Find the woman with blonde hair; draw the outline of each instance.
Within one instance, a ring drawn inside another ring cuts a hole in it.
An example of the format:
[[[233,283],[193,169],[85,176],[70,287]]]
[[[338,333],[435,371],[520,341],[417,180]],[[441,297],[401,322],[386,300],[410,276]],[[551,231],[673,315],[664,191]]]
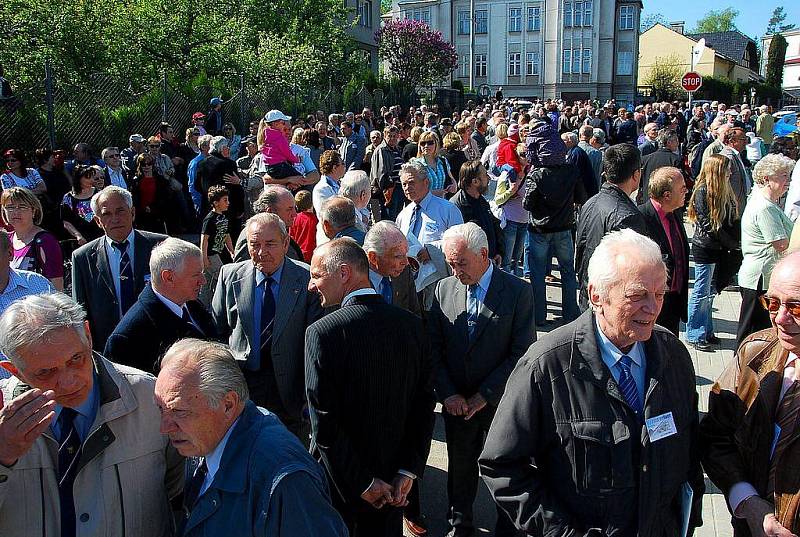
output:
[[[439,154],[440,150],[439,138],[433,131],[425,131],[420,136],[418,143],[418,150],[417,157],[422,160],[426,168],[430,184],[430,189],[434,196],[444,197],[446,193],[453,194],[456,192],[457,188],[456,182],[447,160]]]
[[[738,275],[738,281],[742,298],[737,336],[737,346],[752,333],[771,326],[770,314],[759,302],[768,289],[771,273],[778,260],[788,247],[792,233],[793,223],[780,207],[779,200],[788,192],[789,176],[795,164],[791,158],[778,154],[768,154],[753,167],[753,189],[749,196],[742,218],[742,248],[743,260]]]
[[[713,287],[714,274],[723,260],[728,258],[728,252],[739,250],[739,218],[736,198],[730,185],[731,161],[722,155],[712,155],[705,160],[688,205],[688,220],[694,224],[694,234],[692,240],[692,253],[695,263],[695,281],[688,304],[686,331],[687,342],[698,350],[707,351],[711,350],[711,344],[720,342],[714,334],[712,312],[713,301],[717,291]]]

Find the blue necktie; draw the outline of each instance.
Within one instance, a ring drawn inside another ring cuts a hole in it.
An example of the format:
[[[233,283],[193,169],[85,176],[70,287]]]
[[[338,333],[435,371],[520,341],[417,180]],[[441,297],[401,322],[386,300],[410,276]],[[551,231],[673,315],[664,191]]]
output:
[[[72,408],[63,407],[58,417],[59,435],[58,464],[58,480],[60,507],[61,529],[61,537],[74,537],[76,533],[75,511],[73,493],[73,487],[81,452],[81,442],[74,421],[78,413]]]
[[[271,357],[271,347],[275,313],[276,313],[276,302],[272,291],[271,286],[275,281],[272,277],[266,277],[263,291],[260,322],[260,343],[261,363],[264,364],[264,357]],[[260,368],[260,363],[253,368],[254,371]]]
[[[127,249],[129,244],[127,240],[120,242],[112,241],[112,246],[120,252],[119,274],[120,280],[120,295],[119,299],[121,308],[121,314],[124,315],[136,300],[134,275],[129,255]]]
[[[192,476],[187,483],[184,490],[184,505],[186,509],[186,513],[189,514],[194,506],[199,496],[208,473],[208,469],[205,458],[202,460],[195,470]]]
[[[387,304],[393,304],[393,289],[391,280],[387,277],[383,277],[381,284],[381,295]]]
[[[642,407],[637,387],[631,372],[632,359],[628,356],[624,354],[617,363],[618,368],[620,372],[618,384],[623,393],[626,401],[635,412],[640,417],[642,412]]]
[[[409,229],[415,237],[419,238],[419,234],[421,230],[422,219],[420,214],[421,210],[420,205],[415,205],[414,209],[412,212],[411,218],[409,224]]]
[[[477,329],[479,306],[477,294],[478,284],[473,284],[468,287],[467,314],[468,314],[467,321],[468,334],[470,343],[474,341],[476,329]]]

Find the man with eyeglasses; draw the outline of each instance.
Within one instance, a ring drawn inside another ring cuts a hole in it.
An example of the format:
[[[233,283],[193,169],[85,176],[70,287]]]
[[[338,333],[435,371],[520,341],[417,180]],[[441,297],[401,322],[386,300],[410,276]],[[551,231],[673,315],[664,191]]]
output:
[[[800,475],[794,470],[800,462],[800,443],[794,442],[800,434],[797,416],[800,411],[800,307],[800,281],[797,277],[800,266],[800,252],[794,252],[780,261],[772,273],[767,293],[760,298],[769,313],[773,327],[753,334],[744,340],[737,354],[713,386],[709,396],[709,411],[700,426],[703,465],[711,481],[723,491],[731,511],[734,537],[766,536],[787,537],[799,531],[798,506],[800,499]]]
[[[121,187],[128,190],[127,178],[127,171],[122,167],[121,154],[119,148],[115,147],[106,147],[101,154],[102,158],[107,165],[104,171],[104,186],[112,185]]]
[[[722,137],[722,142],[724,146],[720,153],[731,161],[731,170],[730,183],[734,193],[736,196],[740,214],[743,214],[749,193],[752,187],[752,178],[750,170],[745,165],[742,158],[742,152],[746,149],[749,139],[742,128],[735,127],[729,129]]]

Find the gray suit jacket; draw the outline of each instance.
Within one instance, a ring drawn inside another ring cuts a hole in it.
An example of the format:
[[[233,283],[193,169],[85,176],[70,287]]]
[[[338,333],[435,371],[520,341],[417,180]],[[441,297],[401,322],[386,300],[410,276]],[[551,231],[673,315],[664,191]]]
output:
[[[307,327],[322,316],[322,311],[317,293],[309,293],[308,286],[310,277],[308,265],[286,258],[281,276],[272,339],[271,356],[281,399],[287,411],[294,416],[299,416],[305,402],[304,359],[305,331]],[[222,341],[227,341],[237,362],[243,365],[251,354],[260,352],[252,346],[254,334],[255,267],[251,261],[223,265],[220,272],[211,308],[214,321]]]
[[[533,299],[531,286],[517,277],[494,268],[489,287],[479,313],[475,339],[471,344],[468,337],[466,303],[468,288],[453,275],[437,282],[434,296],[433,307],[426,318],[430,336],[434,368],[434,381],[437,398],[442,401],[457,393],[468,399],[479,391],[490,405],[496,407],[504,391],[507,379],[519,359],[536,339],[533,310]]]
[[[748,195],[750,190],[748,187],[752,185],[752,180],[750,176],[750,172],[745,168],[740,156],[736,155],[735,150],[725,145],[719,154],[726,156],[731,162],[731,171],[730,182],[732,190],[736,196],[739,208],[739,215],[743,214]]]
[[[105,247],[105,234],[74,251],[72,255],[72,296],[86,311],[90,325],[93,348],[99,352],[103,351],[107,340],[120,320],[119,305]],[[161,234],[134,230],[134,266],[135,290],[137,297],[149,279],[149,262],[152,248],[167,237]]]

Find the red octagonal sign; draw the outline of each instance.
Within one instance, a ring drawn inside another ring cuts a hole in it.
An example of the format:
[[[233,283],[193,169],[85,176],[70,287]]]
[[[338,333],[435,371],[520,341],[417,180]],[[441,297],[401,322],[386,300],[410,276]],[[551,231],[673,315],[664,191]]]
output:
[[[693,92],[698,90],[702,85],[702,76],[695,72],[688,72],[684,74],[681,80],[681,85],[684,90],[688,92]]]

